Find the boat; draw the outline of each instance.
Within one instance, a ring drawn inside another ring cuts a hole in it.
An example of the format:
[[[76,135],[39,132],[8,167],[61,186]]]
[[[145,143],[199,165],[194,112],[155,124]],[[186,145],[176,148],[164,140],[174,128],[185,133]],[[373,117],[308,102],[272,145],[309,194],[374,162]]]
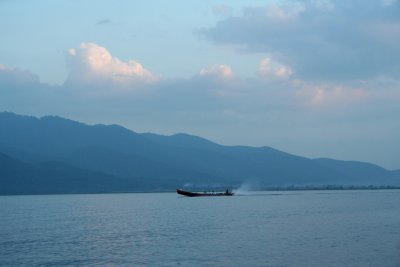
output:
[[[195,192],[185,191],[181,189],[177,189],[177,194],[178,194],[190,197],[194,197],[211,196],[232,196],[235,194],[227,189],[225,192],[203,192],[205,193]]]

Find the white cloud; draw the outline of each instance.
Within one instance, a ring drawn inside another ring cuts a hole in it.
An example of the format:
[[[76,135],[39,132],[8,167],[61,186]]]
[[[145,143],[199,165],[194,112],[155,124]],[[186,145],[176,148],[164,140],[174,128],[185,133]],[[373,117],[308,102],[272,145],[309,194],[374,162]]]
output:
[[[228,79],[233,77],[233,72],[231,67],[227,65],[221,65],[214,65],[207,68],[205,68],[200,71],[200,75],[202,76],[206,76],[217,77],[224,79]]]
[[[219,45],[235,45],[240,52],[255,53],[266,53],[276,60],[296,70],[296,76],[309,80],[330,81],[345,81],[368,78],[384,74],[399,78],[400,74],[400,26],[400,18],[399,13],[400,1],[377,0],[332,1],[323,0],[284,0],[277,3],[264,6],[245,8],[242,15],[229,17],[219,20],[214,27],[198,29],[198,33],[207,39]]]
[[[9,68],[4,65],[0,64],[0,84],[17,84],[21,85],[26,84],[31,85],[40,83],[40,80],[38,76],[28,71],[19,69],[20,68]]]
[[[355,86],[355,87],[350,86],[321,83],[316,84],[307,82],[299,81],[294,81],[293,84],[297,89],[297,96],[300,104],[304,105],[305,107],[318,108],[331,108],[339,106],[343,106],[362,102],[368,100],[372,93],[365,88]]]
[[[271,58],[267,57],[262,60],[259,65],[258,73],[261,77],[270,78],[281,78],[286,79],[290,77],[293,73],[292,69],[289,67],[279,63],[273,61]]]
[[[110,52],[106,48],[94,43],[82,43],[79,49],[70,48],[68,52],[69,57],[68,59],[70,70],[70,74],[67,80],[68,83],[87,85],[106,85],[116,90],[121,89],[133,89],[137,86],[156,82],[159,78],[142,66],[139,62],[132,60],[125,62],[116,57],[112,56]]]

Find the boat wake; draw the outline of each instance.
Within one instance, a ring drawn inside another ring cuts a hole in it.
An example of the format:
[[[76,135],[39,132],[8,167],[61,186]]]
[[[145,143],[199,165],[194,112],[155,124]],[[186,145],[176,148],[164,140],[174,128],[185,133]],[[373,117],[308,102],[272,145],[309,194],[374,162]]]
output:
[[[244,183],[238,188],[233,190],[233,193],[238,196],[242,196],[253,195],[258,194],[254,191],[254,186],[248,183]]]

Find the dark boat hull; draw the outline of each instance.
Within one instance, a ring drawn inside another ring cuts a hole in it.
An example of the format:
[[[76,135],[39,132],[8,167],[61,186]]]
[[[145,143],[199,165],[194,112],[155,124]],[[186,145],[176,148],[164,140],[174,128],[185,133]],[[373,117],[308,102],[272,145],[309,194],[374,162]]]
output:
[[[178,189],[176,190],[178,194],[190,197],[195,197],[212,196],[233,196],[234,193],[230,192],[226,193],[201,193],[185,191],[180,189]]]

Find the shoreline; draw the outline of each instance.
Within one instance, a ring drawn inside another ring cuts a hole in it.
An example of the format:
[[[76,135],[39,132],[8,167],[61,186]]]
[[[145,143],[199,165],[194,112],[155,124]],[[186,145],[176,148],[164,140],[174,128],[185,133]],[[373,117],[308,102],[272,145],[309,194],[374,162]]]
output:
[[[249,192],[282,191],[336,191],[359,190],[396,190],[400,189],[400,186],[375,186],[371,185],[367,186],[354,186],[332,185],[325,186],[276,186],[260,187],[256,189],[248,190],[244,190]],[[54,193],[30,193],[4,194],[0,194],[0,197],[7,196],[39,196],[70,195],[84,195],[107,194],[134,194],[132,193],[140,194],[163,193],[176,193],[176,189],[172,190],[167,189],[165,190],[140,190],[136,191],[108,192],[76,192]],[[233,192],[238,191],[240,187],[237,189],[232,189]],[[214,191],[221,191],[219,187]],[[194,190],[200,192],[203,190]]]

